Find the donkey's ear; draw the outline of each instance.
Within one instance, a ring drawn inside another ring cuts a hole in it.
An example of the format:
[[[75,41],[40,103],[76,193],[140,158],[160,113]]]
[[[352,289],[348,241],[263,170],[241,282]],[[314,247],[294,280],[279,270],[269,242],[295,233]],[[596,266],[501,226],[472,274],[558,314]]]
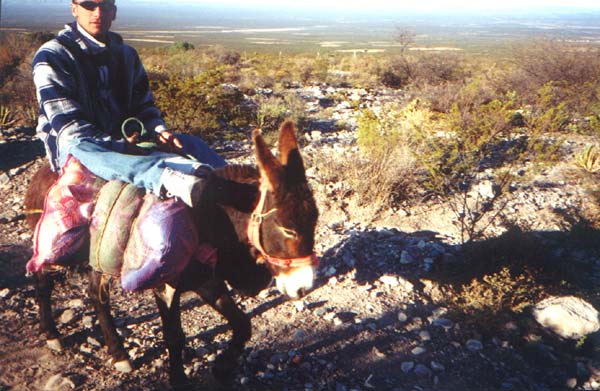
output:
[[[292,184],[306,181],[305,170],[302,158],[299,151],[297,140],[295,134],[295,125],[290,119],[284,122],[280,128],[279,143],[279,158],[281,162],[285,167],[286,182]]]
[[[263,137],[260,129],[255,129],[252,133],[252,138],[255,148],[255,152],[262,180],[267,180],[267,184],[270,190],[276,189],[280,184],[283,174],[283,169],[282,165],[276,157],[271,152]]]
[[[297,140],[295,134],[295,127],[294,123],[290,120],[286,120],[280,127],[279,134],[279,159],[283,165],[287,165],[289,153],[293,150],[298,148]]]

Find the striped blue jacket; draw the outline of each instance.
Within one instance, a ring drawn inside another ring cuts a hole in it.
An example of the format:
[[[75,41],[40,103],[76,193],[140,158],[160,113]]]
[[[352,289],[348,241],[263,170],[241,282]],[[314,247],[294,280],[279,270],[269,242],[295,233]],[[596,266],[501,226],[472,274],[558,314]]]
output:
[[[32,63],[33,76],[40,113],[36,131],[39,137],[44,143],[47,155],[54,170],[58,170],[58,155],[61,147],[78,138],[89,138],[101,140],[120,139],[120,126],[126,118],[134,116],[141,120],[147,129],[159,132],[166,128],[149,87],[147,75],[135,49],[125,44],[118,34],[110,32],[107,44],[103,45],[78,31],[76,22],[65,26],[58,36],[42,45],[35,55]]]

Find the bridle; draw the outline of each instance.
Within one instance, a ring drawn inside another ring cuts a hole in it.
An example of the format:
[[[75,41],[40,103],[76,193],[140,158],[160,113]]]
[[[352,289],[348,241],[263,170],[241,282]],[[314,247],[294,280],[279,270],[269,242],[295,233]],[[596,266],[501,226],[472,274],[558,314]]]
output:
[[[247,232],[249,243],[259,251],[262,259],[272,265],[284,268],[294,268],[308,266],[314,266],[318,265],[318,258],[314,252],[304,257],[288,258],[281,258],[268,255],[261,244],[260,235],[260,227],[265,218],[271,215],[277,211],[277,208],[273,208],[266,212],[264,211],[268,189],[266,185],[261,184],[260,189],[260,198],[258,203],[251,216]]]

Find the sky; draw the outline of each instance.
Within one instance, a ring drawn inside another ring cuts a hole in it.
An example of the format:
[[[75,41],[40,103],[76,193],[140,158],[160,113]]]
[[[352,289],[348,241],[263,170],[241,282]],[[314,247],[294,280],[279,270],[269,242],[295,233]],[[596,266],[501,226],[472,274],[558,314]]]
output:
[[[559,8],[564,10],[591,9],[600,11],[600,0],[499,0],[493,1],[487,0],[167,0],[168,3],[163,0],[116,0],[118,6],[133,5],[138,3],[185,4],[207,5],[214,8],[219,7],[233,6],[237,8],[272,9],[301,9],[317,13],[321,10],[330,12],[334,10],[339,11],[375,11],[388,10],[392,11],[401,10],[420,12],[471,11],[479,12],[484,11],[506,11],[514,10],[518,12],[531,9],[544,10]],[[28,7],[41,4],[50,5],[69,4],[68,0],[0,0],[0,3],[10,7],[16,5]]]
[[[564,8],[591,8],[600,10],[600,0],[504,0],[500,1],[470,0],[376,0],[251,0],[221,0],[217,1],[203,0],[171,0],[171,2],[185,3],[230,5],[249,6],[257,6],[303,8],[311,7],[316,8],[355,9],[372,10],[376,9],[432,11],[449,10],[507,10],[511,9],[559,7]]]

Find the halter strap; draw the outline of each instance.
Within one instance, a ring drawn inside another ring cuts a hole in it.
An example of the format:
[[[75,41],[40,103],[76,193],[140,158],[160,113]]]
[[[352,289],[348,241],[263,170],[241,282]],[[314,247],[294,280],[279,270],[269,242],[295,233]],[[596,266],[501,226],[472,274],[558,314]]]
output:
[[[250,244],[251,244],[264,256],[266,253],[264,249],[261,244],[260,237],[260,227],[262,223],[264,218],[277,211],[276,207],[262,214],[266,201],[267,190],[268,191],[267,187],[261,184],[260,189],[260,198],[258,203],[250,218],[250,222],[248,226],[248,233],[247,233]]]
[[[265,217],[269,216],[277,211],[277,208],[273,208],[268,211],[263,213],[266,201],[266,197],[268,190],[267,186],[261,184],[260,189],[261,194],[257,205],[251,216],[247,232],[249,243],[255,247],[261,254],[260,259],[278,267],[289,268],[318,265],[318,258],[314,252],[309,255],[303,257],[289,258],[281,258],[268,255],[261,244],[260,235],[260,227]]]

